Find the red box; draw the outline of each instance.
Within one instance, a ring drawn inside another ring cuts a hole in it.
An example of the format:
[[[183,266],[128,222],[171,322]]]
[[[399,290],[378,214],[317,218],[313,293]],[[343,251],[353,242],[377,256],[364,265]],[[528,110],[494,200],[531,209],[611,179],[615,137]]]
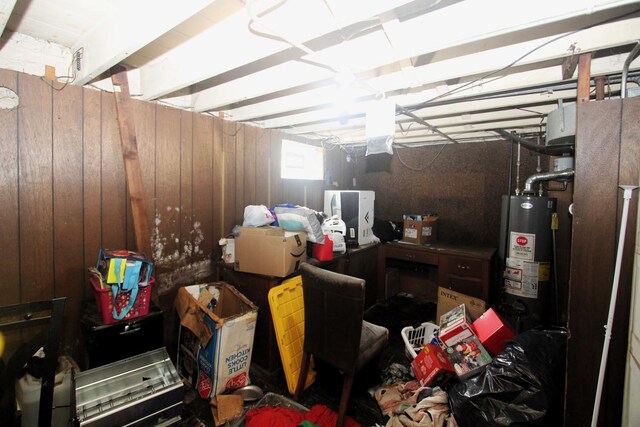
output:
[[[501,353],[504,347],[504,343],[515,336],[514,332],[496,312],[490,307],[485,313],[473,322],[472,326],[482,345],[494,355]]]
[[[471,326],[471,321],[464,304],[461,304],[448,312],[441,316],[440,323],[440,329],[439,338],[445,347],[449,347],[474,335],[474,332]]]
[[[136,300],[128,313],[120,320],[114,319],[113,314],[114,301],[111,286],[102,287],[100,278],[96,275],[90,274],[90,282],[94,290],[97,311],[102,314],[103,324],[112,324],[121,321],[126,321],[143,316],[148,314],[151,297],[151,287],[154,282],[154,278],[152,276],[148,285],[139,285]],[[131,292],[118,292],[115,299],[115,304],[118,314],[128,304]]]
[[[432,386],[445,384],[448,380],[456,375],[455,369],[445,354],[441,347],[435,344],[428,343],[417,355],[411,364],[415,376],[422,386]]]

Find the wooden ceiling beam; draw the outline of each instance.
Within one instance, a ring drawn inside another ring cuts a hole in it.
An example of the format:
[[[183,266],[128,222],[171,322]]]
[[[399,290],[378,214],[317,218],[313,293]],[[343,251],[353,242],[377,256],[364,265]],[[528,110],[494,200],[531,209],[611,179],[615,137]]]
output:
[[[11,14],[16,4],[16,0],[0,0],[0,36],[2,35]]]
[[[161,8],[156,0],[137,0],[126,2],[126,6],[114,10],[112,15],[106,17],[84,35],[72,48],[76,79],[73,84],[83,85],[91,81],[132,54],[191,17],[217,0],[194,0],[183,2],[163,2]]]
[[[156,99],[202,81],[249,64],[275,55],[292,48],[293,46],[279,37],[284,37],[295,42],[304,43],[328,33],[371,18],[385,11],[402,6],[412,0],[358,0],[350,3],[357,7],[329,9],[323,0],[305,0],[307,1],[284,2],[278,7],[265,13],[258,13],[260,23],[253,22],[247,10],[243,9],[239,10],[214,26],[140,68],[141,78],[142,98],[146,100]],[[262,12],[265,2],[256,2],[255,12]],[[342,9],[346,16],[337,15]]]
[[[471,90],[461,91],[445,98],[449,100],[460,100],[460,108],[464,110],[464,105],[468,102],[464,98],[471,94],[478,95],[488,95],[506,90],[524,89],[531,87],[549,85],[558,83],[560,79],[557,66],[510,74],[495,80],[487,79]],[[296,126],[301,123],[311,123],[329,119],[336,116],[336,109],[322,108],[316,110],[284,114],[280,117],[258,121],[259,125],[269,128],[283,128]],[[591,63],[591,75],[605,75],[618,72],[622,69],[625,60],[628,55],[624,54],[619,54],[593,59]],[[434,96],[433,89],[420,93],[387,97],[398,104],[406,107],[417,104],[416,100],[426,101]],[[350,110],[352,114],[363,114],[367,107],[368,102],[361,102],[353,106]],[[459,83],[447,87],[448,90],[454,90],[460,87],[465,83]],[[414,112],[419,116],[428,118],[428,114],[423,114],[422,109]],[[635,62],[640,63],[640,58]]]
[[[631,43],[640,38],[640,17],[587,29],[560,39],[556,36],[540,38],[502,47],[455,57],[411,68],[412,86],[407,86],[406,72],[398,66],[398,71],[382,74],[367,68],[355,68],[371,62],[360,57],[369,53],[360,48],[349,49],[349,54],[343,56],[352,60],[347,65],[356,73],[364,71],[360,77],[373,87],[386,93],[405,88],[447,81],[452,79],[491,73],[506,67],[526,52],[532,52],[515,65],[524,66],[560,59],[571,54],[571,49],[587,52],[600,50]],[[286,63],[201,91],[194,98],[193,109],[198,112],[214,110],[240,101],[244,101],[299,86],[316,84],[333,76],[328,70],[294,61]],[[334,102],[337,88],[323,87],[273,99],[235,109],[228,113],[236,120],[249,120],[267,111],[273,114]],[[386,65],[395,58],[383,55],[382,49],[376,49],[376,66]],[[362,37],[370,46],[374,46],[372,37]],[[366,80],[365,74],[372,74],[372,78]],[[371,91],[361,91],[363,96]],[[325,57],[330,57],[329,53],[323,53]],[[289,76],[286,80],[281,76]]]

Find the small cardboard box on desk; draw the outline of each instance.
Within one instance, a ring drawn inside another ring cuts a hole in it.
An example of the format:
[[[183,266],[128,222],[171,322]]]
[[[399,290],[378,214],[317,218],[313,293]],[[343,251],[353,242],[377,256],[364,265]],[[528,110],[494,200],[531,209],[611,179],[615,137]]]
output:
[[[281,227],[265,226],[263,227],[240,227],[240,235],[235,238],[235,263],[234,267],[236,271],[260,274],[281,277],[285,277],[296,271],[302,262],[306,261],[306,234],[302,232],[285,232]]]
[[[196,387],[200,396],[204,399],[250,384],[249,372],[258,310],[254,304],[232,286],[224,282],[194,285],[180,288],[176,298],[176,307],[180,320],[180,331],[177,369],[182,376]]]
[[[405,214],[403,217],[404,223],[402,240],[406,242],[413,243],[421,245],[435,243],[437,242],[437,224],[438,216],[434,214],[419,215],[411,214],[413,215]]]

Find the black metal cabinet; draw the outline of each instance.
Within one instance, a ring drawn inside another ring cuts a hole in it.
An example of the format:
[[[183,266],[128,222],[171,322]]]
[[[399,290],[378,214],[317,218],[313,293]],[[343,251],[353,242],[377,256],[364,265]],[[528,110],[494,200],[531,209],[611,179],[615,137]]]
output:
[[[85,344],[87,364],[89,369],[163,347],[163,311],[152,303],[149,308],[149,313],[145,316],[130,320],[107,325],[103,324],[100,316],[93,305],[88,305],[85,309],[81,321]]]

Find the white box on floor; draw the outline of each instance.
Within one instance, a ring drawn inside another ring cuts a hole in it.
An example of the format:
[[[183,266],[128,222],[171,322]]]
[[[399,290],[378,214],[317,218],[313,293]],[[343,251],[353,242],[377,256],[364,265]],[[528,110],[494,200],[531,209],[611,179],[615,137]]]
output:
[[[346,232],[345,240],[348,246],[360,245],[372,243],[375,237],[373,233],[375,191],[326,190],[324,196],[324,213],[330,216],[337,215],[345,222],[347,231]]]

